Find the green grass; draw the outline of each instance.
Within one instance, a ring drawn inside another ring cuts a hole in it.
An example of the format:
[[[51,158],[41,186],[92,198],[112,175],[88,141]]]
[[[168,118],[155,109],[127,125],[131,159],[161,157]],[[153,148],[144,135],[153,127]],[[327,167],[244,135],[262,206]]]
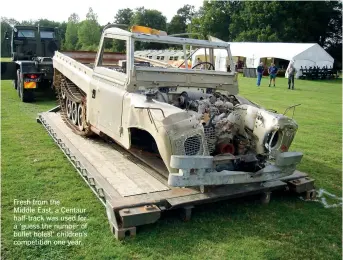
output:
[[[319,203],[302,201],[296,196],[273,195],[269,206],[263,206],[253,199],[228,201],[197,207],[190,222],[181,222],[176,213],[166,216],[155,224],[138,228],[138,233],[136,238],[122,242],[116,241],[109,230],[105,210],[45,131],[35,120],[37,113],[48,110],[56,104],[54,100],[40,101],[33,104],[21,103],[9,81],[2,81],[1,91],[2,97],[1,115],[2,123],[1,137],[2,145],[2,227],[2,259],[188,259],[341,259],[341,208],[326,209]],[[274,108],[282,113],[288,105],[302,103],[296,110],[295,116],[299,129],[291,149],[304,152],[304,158],[298,169],[310,174],[316,181],[316,186],[341,196],[342,133],[342,85],[341,79],[333,81],[304,81],[296,80],[296,91],[287,90],[286,79],[277,79],[277,88],[268,88],[266,79],[261,80],[263,85],[259,90],[255,85],[255,79],[240,78],[240,90],[242,95],[268,108]],[[64,206],[86,208],[88,220],[88,236],[82,240],[82,246],[62,247],[57,246],[43,247],[13,246],[13,201],[15,199],[59,199]]]

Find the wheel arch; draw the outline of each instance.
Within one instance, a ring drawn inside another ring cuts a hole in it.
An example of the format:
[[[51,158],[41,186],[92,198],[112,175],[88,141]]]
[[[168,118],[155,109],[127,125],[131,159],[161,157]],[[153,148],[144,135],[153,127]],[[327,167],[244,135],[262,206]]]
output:
[[[154,133],[150,133],[148,130],[138,126],[132,126],[128,128],[129,135],[130,147],[129,149],[136,147],[137,147],[137,141],[138,139],[141,143],[142,141],[141,146],[144,150],[144,145],[148,145],[149,147],[149,142],[153,141],[152,142],[150,148],[154,148],[149,151],[153,153],[155,148],[155,152],[157,151],[159,155],[170,172],[171,168],[170,167],[170,158],[172,153],[170,140],[166,133],[162,134],[161,132]]]

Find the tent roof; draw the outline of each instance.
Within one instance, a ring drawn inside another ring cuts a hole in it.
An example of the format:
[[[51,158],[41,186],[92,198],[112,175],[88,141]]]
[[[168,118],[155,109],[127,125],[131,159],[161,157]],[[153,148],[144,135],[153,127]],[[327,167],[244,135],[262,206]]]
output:
[[[299,58],[302,56],[311,56],[311,59],[315,61],[324,59],[333,62],[334,60],[325,50],[316,43],[266,43],[244,42],[229,42],[230,46],[231,52],[233,56],[250,57],[262,58],[263,57],[271,57],[283,59],[287,60],[291,60],[298,57]],[[309,55],[302,55],[309,50]]]

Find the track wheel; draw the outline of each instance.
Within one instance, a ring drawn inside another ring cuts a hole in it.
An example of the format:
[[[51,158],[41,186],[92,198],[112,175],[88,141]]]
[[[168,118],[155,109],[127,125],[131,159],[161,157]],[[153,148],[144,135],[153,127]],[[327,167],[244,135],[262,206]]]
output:
[[[77,116],[78,120],[77,121],[77,125],[80,131],[83,131],[84,129],[83,120],[82,116],[83,118],[83,108],[82,104],[79,104],[78,107],[77,112]]]
[[[70,100],[69,99],[68,97],[66,100],[66,108],[67,116],[70,120],[71,119],[72,109],[72,105]]]
[[[73,101],[72,103],[71,101],[71,118],[74,125],[77,125],[78,119],[78,105],[77,103]]]

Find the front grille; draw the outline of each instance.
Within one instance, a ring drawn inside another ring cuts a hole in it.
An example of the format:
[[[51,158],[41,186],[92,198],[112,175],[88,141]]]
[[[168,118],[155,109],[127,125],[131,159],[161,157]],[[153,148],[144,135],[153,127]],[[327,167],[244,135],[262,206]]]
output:
[[[215,128],[213,127],[204,127],[204,131],[205,137],[206,142],[209,154],[213,153],[215,149],[216,141]]]
[[[202,136],[194,131],[191,132],[177,137],[175,139],[171,138],[172,142],[173,150],[173,154],[176,155],[186,155],[190,156],[197,155],[202,155],[207,154],[207,146],[203,144],[204,142]]]
[[[185,154],[189,156],[195,155],[198,154],[199,151],[201,147],[201,136],[199,135],[194,135],[196,136],[189,137],[185,140],[184,145]]]

